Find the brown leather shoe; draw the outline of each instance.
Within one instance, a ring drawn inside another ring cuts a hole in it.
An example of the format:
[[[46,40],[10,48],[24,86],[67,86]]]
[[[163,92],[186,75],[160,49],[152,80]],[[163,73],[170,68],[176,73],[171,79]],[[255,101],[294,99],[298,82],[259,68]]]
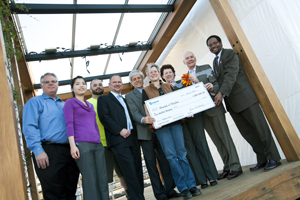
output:
[[[234,170],[230,171],[230,172],[227,177],[228,180],[230,180],[237,177],[243,173],[243,171],[242,170],[236,171],[232,171]]]
[[[220,180],[226,178],[230,172],[229,170],[227,171],[223,171],[223,172],[219,174],[219,176],[217,180]]]

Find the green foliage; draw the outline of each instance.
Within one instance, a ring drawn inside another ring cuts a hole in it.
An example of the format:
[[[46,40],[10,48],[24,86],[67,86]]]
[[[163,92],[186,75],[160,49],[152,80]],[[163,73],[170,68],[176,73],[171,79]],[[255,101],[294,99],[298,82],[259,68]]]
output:
[[[10,8],[10,4],[14,5],[18,8],[23,11],[28,12],[28,9],[23,5],[16,5],[14,0],[0,0],[0,18],[4,40],[6,53],[8,60],[13,54],[18,59],[22,56],[22,52],[21,50],[22,46],[22,42],[18,32],[12,20],[12,14]]]

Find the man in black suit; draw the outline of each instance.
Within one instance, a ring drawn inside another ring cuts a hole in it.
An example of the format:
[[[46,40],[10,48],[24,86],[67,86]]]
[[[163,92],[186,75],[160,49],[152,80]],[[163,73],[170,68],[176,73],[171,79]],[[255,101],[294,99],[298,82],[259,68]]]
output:
[[[169,198],[182,196],[174,190],[175,185],[169,163],[166,158],[164,154],[160,144],[155,134],[149,130],[148,126],[153,123],[155,119],[151,117],[146,115],[142,99],[142,95],[144,74],[138,70],[133,70],[129,75],[130,82],[135,88],[133,91],[125,95],[126,100],[133,117],[134,122],[136,126],[138,138],[143,150],[144,157],[151,182],[154,195],[157,200],[166,200]],[[157,158],[162,176],[164,180],[164,185],[162,185],[156,163]]]
[[[100,96],[97,103],[98,114],[101,121],[105,128],[105,133],[106,135],[108,148],[110,148],[114,154],[118,162],[126,182],[130,195],[130,199],[135,200],[144,200],[143,192],[144,188],[143,179],[140,148],[138,143],[137,136],[133,128],[133,120],[131,119],[131,115],[129,111],[128,106],[125,100],[121,95],[123,84],[120,76],[115,75],[110,78],[109,83],[110,92],[108,95]]]
[[[214,67],[214,72],[217,78],[220,88],[215,97],[215,102],[217,106],[222,102],[223,96],[225,101],[226,107],[236,124],[241,134],[252,147],[257,156],[257,165],[249,170],[254,171],[262,168],[266,171],[274,169],[281,164],[279,154],[268,125],[259,104],[255,93],[247,77],[240,60],[235,51],[231,49],[223,49],[222,42],[219,36],[213,35],[207,38],[206,44],[211,52],[216,55],[213,65]]]

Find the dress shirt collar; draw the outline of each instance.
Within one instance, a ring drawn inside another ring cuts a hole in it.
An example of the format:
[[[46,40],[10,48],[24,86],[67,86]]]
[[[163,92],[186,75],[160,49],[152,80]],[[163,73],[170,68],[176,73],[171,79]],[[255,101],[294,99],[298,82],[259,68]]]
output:
[[[120,95],[123,96],[120,94],[118,94],[112,91],[110,91],[118,100],[118,96]]]
[[[219,55],[215,55],[218,56],[218,64],[220,61],[221,55],[223,48],[222,48],[220,52],[217,54]]]
[[[48,99],[53,99],[53,98],[49,96],[44,93],[43,92],[41,96],[45,99],[50,98]],[[61,100],[57,95],[55,101],[59,101],[57,100],[61,101]]]
[[[141,93],[142,93],[143,89],[144,88],[134,88],[137,90]]]
[[[195,74],[196,73],[195,69],[196,71],[196,64],[192,70],[189,69],[189,74]]]

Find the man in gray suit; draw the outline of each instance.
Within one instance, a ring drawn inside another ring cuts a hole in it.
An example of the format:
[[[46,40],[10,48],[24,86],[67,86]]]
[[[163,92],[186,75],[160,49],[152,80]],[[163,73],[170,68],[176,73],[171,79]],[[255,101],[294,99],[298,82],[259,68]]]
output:
[[[223,104],[220,105],[205,111],[203,114],[204,122],[204,127],[214,143],[215,144],[224,164],[223,171],[219,176],[219,180],[224,178],[231,179],[237,177],[242,174],[242,170],[236,149],[230,134],[228,126],[226,122],[225,115],[225,110]],[[219,85],[214,75],[210,65],[204,65],[196,66],[196,58],[192,52],[186,52],[183,58],[183,62],[188,68],[190,72],[194,73],[196,75],[191,77],[192,81],[196,83],[202,82],[210,93],[212,98],[218,93],[219,89]]]
[[[154,195],[159,200],[166,200],[169,198],[182,196],[174,190],[175,186],[169,164],[163,152],[159,142],[155,134],[149,131],[148,126],[153,123],[155,119],[146,115],[143,104],[142,99],[142,95],[144,74],[138,70],[133,70],[129,75],[130,82],[135,88],[133,91],[125,95],[126,100],[128,104],[129,109],[132,114],[134,122],[136,126],[137,133],[139,142],[141,144],[147,168],[150,178]],[[156,166],[156,158],[157,158],[164,181],[164,186],[161,181],[158,170]]]
[[[215,102],[217,106],[222,102],[223,96],[225,101],[226,107],[236,124],[241,134],[252,147],[257,156],[257,165],[249,170],[254,171],[262,168],[266,171],[271,170],[281,165],[280,156],[263,113],[258,102],[256,95],[245,73],[240,60],[235,51],[231,49],[222,49],[222,42],[219,36],[213,35],[207,38],[206,43],[211,52],[216,55],[214,62],[214,72],[217,78],[220,88],[219,92],[215,95]]]

